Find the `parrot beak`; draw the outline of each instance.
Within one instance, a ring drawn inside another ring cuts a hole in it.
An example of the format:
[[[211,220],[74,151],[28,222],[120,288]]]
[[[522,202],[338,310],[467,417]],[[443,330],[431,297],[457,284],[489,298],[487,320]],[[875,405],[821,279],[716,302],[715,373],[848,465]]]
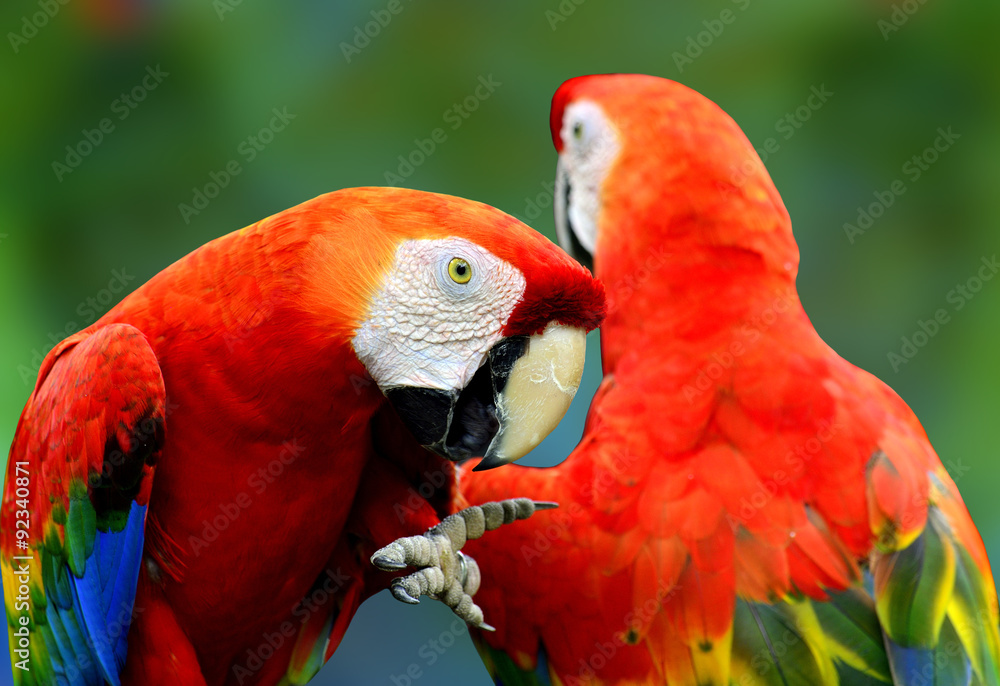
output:
[[[517,460],[539,444],[563,418],[579,386],[585,359],[586,331],[551,322],[541,334],[504,338],[486,354],[482,365],[464,389],[445,391],[433,388],[405,387],[391,388],[385,393],[403,421],[422,445],[449,460],[459,461],[478,456],[484,457],[474,471],[489,469]]]
[[[567,171],[560,155],[557,165],[556,176],[556,186],[554,196],[554,212],[556,229],[559,245],[570,255],[593,273],[594,272],[593,257],[591,253],[580,241],[574,229],[570,216],[571,187]]]

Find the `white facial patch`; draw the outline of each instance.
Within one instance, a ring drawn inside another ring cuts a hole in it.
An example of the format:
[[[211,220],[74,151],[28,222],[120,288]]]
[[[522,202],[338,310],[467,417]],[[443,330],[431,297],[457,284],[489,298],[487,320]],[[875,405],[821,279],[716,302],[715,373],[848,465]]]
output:
[[[381,390],[402,386],[455,390],[464,388],[484,361],[486,354],[502,337],[502,331],[525,290],[525,278],[519,270],[478,245],[462,238],[406,241],[398,247],[393,265],[386,275],[385,282],[373,299],[367,318],[357,330],[351,345]],[[467,273],[456,258],[466,264],[472,276],[463,284]]]
[[[601,210],[600,193],[601,186],[620,150],[618,134],[598,104],[590,101],[579,101],[565,108],[560,134],[563,144],[557,173],[556,206],[556,225],[561,245],[569,245],[567,220],[580,244],[591,254],[595,253],[598,216]],[[569,191],[568,203],[564,200],[568,183]]]

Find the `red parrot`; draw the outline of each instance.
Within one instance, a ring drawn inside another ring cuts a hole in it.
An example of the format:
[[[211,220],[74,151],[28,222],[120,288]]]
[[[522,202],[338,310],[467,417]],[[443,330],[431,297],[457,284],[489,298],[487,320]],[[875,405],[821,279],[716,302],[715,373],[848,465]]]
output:
[[[588,272],[541,235],[492,207],[457,198],[408,190],[365,188],[332,192],[210,242],[153,277],[94,324],[58,344],[44,360],[11,446],[3,500],[0,556],[15,680],[19,684],[196,685],[306,683],[333,650],[362,598],[373,593],[366,555],[388,540],[425,529],[451,510],[455,460],[484,455],[488,465],[500,465],[527,453],[563,415],[582,369],[583,339],[604,317],[604,291]],[[434,489],[406,498],[426,474],[438,474]],[[537,379],[533,369],[541,363],[553,374]]]
[[[462,494],[472,503],[514,494],[561,503],[559,507],[466,546],[483,568],[479,603],[496,633],[474,633],[487,666],[499,684],[813,685],[818,684],[995,685],[1000,683],[1000,641],[995,583],[981,539],[956,488],[914,414],[886,384],[842,359],[821,340],[801,306],[795,284],[799,256],[785,206],[757,154],[738,126],[716,104],[680,84],[645,75],[600,75],[569,79],[554,95],[550,125],[558,155],[556,225],[563,245],[588,255],[608,291],[609,313],[600,333],[604,379],[591,404],[582,440],[565,462],[551,469],[512,467],[494,473],[461,475]]]

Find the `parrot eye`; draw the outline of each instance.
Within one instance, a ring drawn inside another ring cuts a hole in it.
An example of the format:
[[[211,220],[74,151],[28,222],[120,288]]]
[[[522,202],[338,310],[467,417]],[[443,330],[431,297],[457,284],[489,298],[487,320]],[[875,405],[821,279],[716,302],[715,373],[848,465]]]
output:
[[[459,257],[455,257],[450,262],[448,268],[449,275],[453,281],[459,284],[466,284],[472,279],[472,269],[467,261]]]
[[[582,138],[583,131],[583,127],[582,123],[578,122],[573,125],[572,132],[574,138],[578,140]]]

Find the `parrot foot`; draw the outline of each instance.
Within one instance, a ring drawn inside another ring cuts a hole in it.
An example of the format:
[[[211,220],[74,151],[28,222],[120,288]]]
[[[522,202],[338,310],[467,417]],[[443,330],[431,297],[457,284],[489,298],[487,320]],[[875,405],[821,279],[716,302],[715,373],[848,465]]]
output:
[[[420,595],[425,595],[445,603],[457,615],[469,624],[483,630],[493,630],[492,626],[485,623],[482,610],[473,602],[472,597],[479,589],[481,579],[479,567],[473,558],[460,551],[466,541],[480,538],[484,533],[517,520],[526,519],[537,511],[558,507],[557,503],[533,501],[527,498],[516,498],[467,508],[447,517],[423,534],[399,539],[380,549],[371,557],[371,562],[382,571],[397,571],[411,565],[423,568],[410,575],[394,579],[390,589],[394,597],[401,602],[416,604]]]

